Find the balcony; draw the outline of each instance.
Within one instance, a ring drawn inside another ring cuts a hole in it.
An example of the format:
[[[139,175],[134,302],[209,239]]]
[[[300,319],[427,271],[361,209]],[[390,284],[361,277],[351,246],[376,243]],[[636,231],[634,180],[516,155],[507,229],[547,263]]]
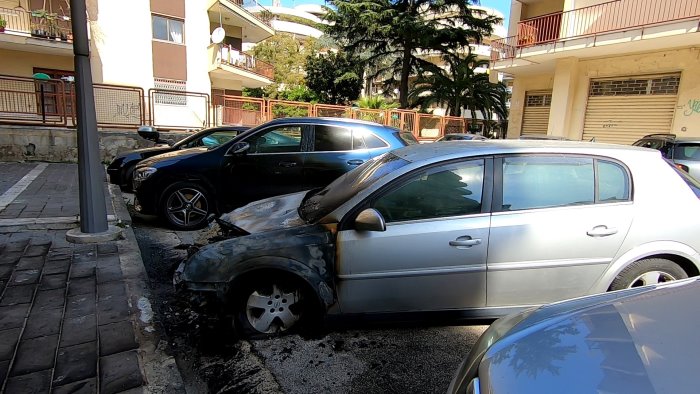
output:
[[[700,18],[700,0],[616,0],[587,7],[549,14],[524,20],[518,23],[517,35],[493,41],[491,57],[493,69],[537,63],[553,58],[568,56],[597,56],[693,45],[700,44],[699,36],[686,33],[697,32]],[[673,40],[651,40],[673,36]],[[571,50],[576,50],[576,54],[570,54]],[[625,46],[613,45],[625,43]]]
[[[267,86],[273,82],[274,74],[273,66],[265,62],[255,58],[249,54],[232,48],[226,45],[212,44],[208,48],[210,63],[209,73],[213,80],[217,79],[227,81],[232,81],[240,83],[240,87],[254,88]]]
[[[210,22],[215,25],[222,24],[242,28],[242,39],[244,42],[257,43],[275,34],[271,24],[271,18],[272,14],[268,12],[261,12],[256,16],[245,8],[249,6],[257,6],[256,0],[209,0],[208,7],[208,14]]]
[[[22,8],[11,9],[7,8],[0,8],[0,16],[6,21],[5,32],[0,34],[0,48],[9,50],[28,51],[49,54],[69,56],[73,55],[71,22],[69,18],[46,13],[42,11],[27,11]],[[30,45],[31,49],[26,46]]]

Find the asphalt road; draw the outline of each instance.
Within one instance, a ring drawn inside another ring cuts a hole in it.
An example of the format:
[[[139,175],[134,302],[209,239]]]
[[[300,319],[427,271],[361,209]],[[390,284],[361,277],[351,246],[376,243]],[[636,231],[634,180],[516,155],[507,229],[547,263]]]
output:
[[[362,325],[350,322],[350,327],[344,322],[332,324],[321,336],[312,338],[290,335],[272,339],[248,341],[236,338],[231,328],[214,313],[204,313],[201,308],[194,307],[188,297],[174,292],[171,284],[172,270],[187,253],[177,245],[194,243],[198,236],[198,232],[178,232],[165,229],[154,219],[132,214],[134,228],[148,274],[151,288],[156,298],[154,307],[161,336],[161,345],[176,358],[189,392],[232,393],[445,393],[455,369],[487,326],[433,325],[429,322]]]

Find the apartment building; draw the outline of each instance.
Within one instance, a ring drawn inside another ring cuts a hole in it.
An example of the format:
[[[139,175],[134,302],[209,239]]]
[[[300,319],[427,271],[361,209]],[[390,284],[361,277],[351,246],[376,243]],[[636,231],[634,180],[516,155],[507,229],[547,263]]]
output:
[[[168,128],[199,128],[211,122],[211,104],[220,94],[240,94],[243,88],[263,87],[273,82],[272,66],[256,59],[243,51],[245,43],[256,43],[276,34],[270,23],[246,10],[247,5],[242,0],[87,0],[92,69],[99,123],[129,125],[146,121]],[[42,111],[43,118],[59,112],[58,106],[71,113],[70,83],[74,74],[70,13],[67,0],[0,0],[0,18],[6,20],[5,30],[0,36],[0,90],[17,91],[42,88]],[[34,76],[65,80],[65,86],[49,82],[26,85],[26,79]],[[139,103],[138,92],[146,97],[145,106]],[[64,88],[65,96],[55,92]]]
[[[493,42],[491,69],[510,75],[513,79],[508,136],[513,139],[525,134],[542,133],[573,139],[628,144],[648,133],[672,133],[682,136],[700,136],[700,18],[700,0],[512,0],[508,37]]]

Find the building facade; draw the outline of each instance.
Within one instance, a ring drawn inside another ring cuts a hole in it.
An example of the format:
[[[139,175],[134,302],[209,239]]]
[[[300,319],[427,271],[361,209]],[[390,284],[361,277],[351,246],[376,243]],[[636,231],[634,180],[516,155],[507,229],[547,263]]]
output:
[[[134,124],[145,121],[173,128],[199,128],[212,122],[211,104],[219,94],[239,94],[243,88],[267,86],[273,80],[272,67],[243,52],[245,43],[256,43],[276,34],[270,23],[247,11],[242,1],[216,0],[87,0],[93,82],[104,87],[95,92],[99,123],[104,124],[111,116],[116,124],[130,124],[129,116],[134,117],[135,109],[123,97],[116,100],[117,94],[143,94],[146,108],[140,109],[142,119],[132,119]],[[53,102],[55,106],[44,110],[50,114],[69,99],[53,92],[57,89],[65,89],[65,97],[70,97],[70,83],[74,74],[70,12],[67,0],[0,0],[0,17],[6,21],[5,32],[0,34],[0,75],[0,90],[17,91],[20,79],[40,76],[67,81],[65,88],[49,83],[42,84],[42,104],[46,108],[46,102]],[[118,93],[111,85],[136,88],[132,93],[127,89]],[[109,99],[120,102],[110,109]],[[72,112],[71,103],[66,103],[65,111]],[[0,97],[0,106],[11,106],[5,102]]]
[[[629,144],[648,133],[673,133],[680,136],[700,136],[700,52],[700,1],[694,0],[512,0],[508,37],[493,43],[491,69],[507,74],[513,78],[508,137],[515,138],[524,134],[547,134],[581,140]]]

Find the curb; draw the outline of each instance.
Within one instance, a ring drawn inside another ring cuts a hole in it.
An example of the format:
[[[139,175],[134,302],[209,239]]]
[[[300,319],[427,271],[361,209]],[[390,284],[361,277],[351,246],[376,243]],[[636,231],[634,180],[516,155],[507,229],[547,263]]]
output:
[[[160,334],[156,332],[153,322],[153,312],[150,301],[150,293],[147,283],[147,276],[138,244],[131,225],[131,220],[121,192],[118,186],[109,184],[109,191],[111,202],[113,206],[118,225],[122,228],[122,239],[117,241],[120,263],[126,286],[129,305],[133,312],[131,317],[139,347],[138,352],[140,363],[146,384],[143,388],[143,393],[186,393],[184,383],[176,364],[175,358],[166,354],[161,346]]]

